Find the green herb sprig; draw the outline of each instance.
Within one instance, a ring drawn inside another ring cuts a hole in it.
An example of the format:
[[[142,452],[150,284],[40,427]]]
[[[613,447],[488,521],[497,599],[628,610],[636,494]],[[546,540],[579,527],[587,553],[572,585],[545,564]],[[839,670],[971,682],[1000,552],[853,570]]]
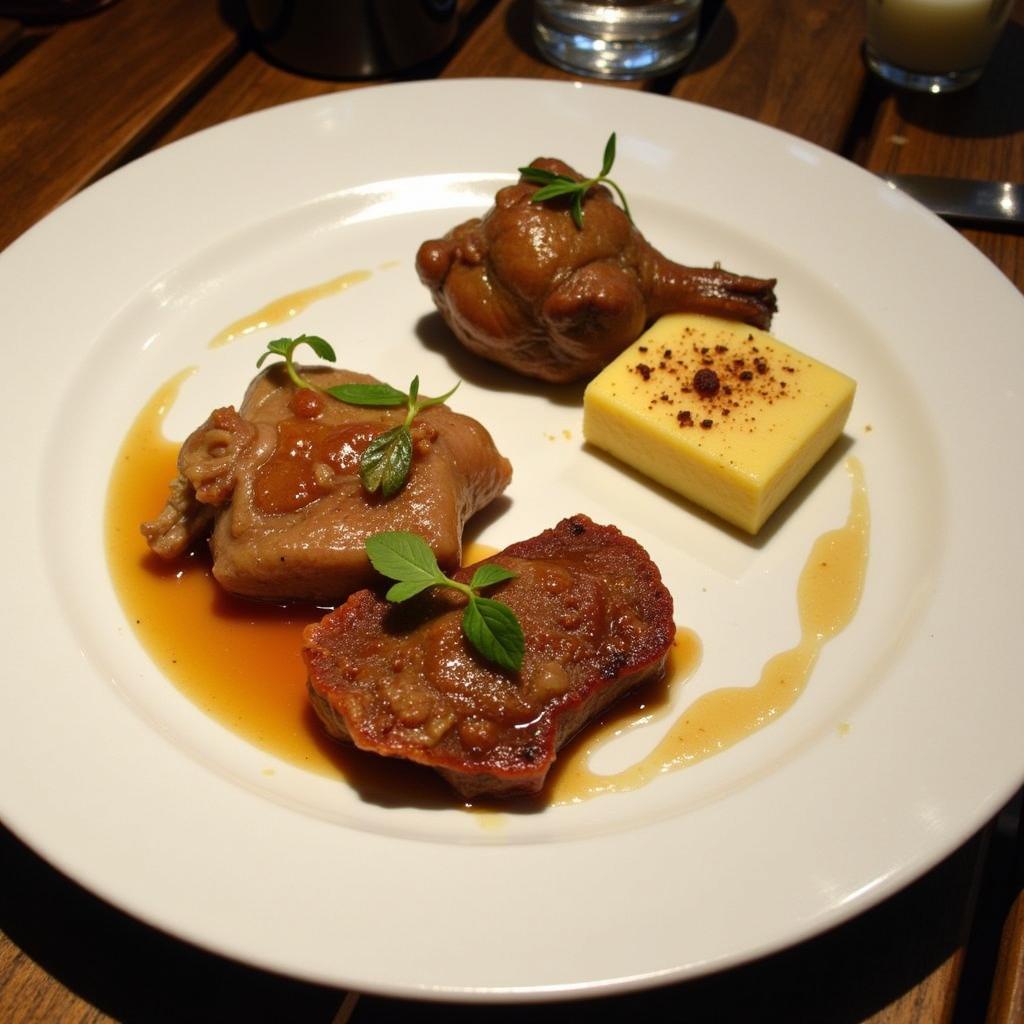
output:
[[[441,404],[449,398],[459,386],[459,382],[443,395],[431,398],[419,398],[419,376],[413,378],[407,394],[385,384],[346,384],[327,389],[328,394],[348,404],[360,406],[392,407],[405,405],[408,412],[403,423],[375,437],[360,457],[360,478],[365,489],[372,494],[379,490],[384,498],[389,498],[399,491],[407,479],[412,464],[413,442],[410,427],[416,415],[424,409]]]
[[[402,488],[408,476],[412,463],[413,445],[410,427],[416,415],[424,409],[444,403],[459,387],[460,381],[442,396],[419,398],[419,376],[413,378],[408,394],[384,383],[352,383],[321,389],[300,375],[295,367],[294,352],[302,344],[308,345],[322,359],[333,362],[337,358],[332,346],[320,336],[302,335],[294,339],[282,338],[271,341],[256,363],[260,368],[268,357],[277,356],[284,358],[287,375],[297,387],[325,393],[347,404],[374,407],[396,407],[406,405],[408,412],[403,423],[375,437],[360,457],[360,480],[369,493],[380,491],[384,498],[390,498]]]
[[[300,375],[296,369],[293,356],[296,349],[304,344],[312,348],[319,358],[333,362],[337,359],[331,344],[321,337],[303,334],[295,338],[281,338],[268,342],[266,350],[262,353],[256,364],[259,369],[270,356],[279,356],[283,358],[288,376],[297,387],[317,391],[321,390]]]
[[[613,131],[606,144],[600,173],[595,177],[577,181],[567,176],[539,168],[522,167],[518,169],[524,180],[541,186],[531,197],[532,202],[540,202],[563,196],[571,196],[570,212],[578,229],[582,229],[584,224],[583,202],[588,189],[600,183],[604,183],[612,187],[619,197],[627,217],[633,221],[626,198],[620,187],[608,177],[615,159],[616,145],[616,135]]]
[[[371,564],[382,575],[397,582],[389,588],[385,596],[390,601],[400,603],[434,586],[446,587],[464,594],[468,600],[463,612],[461,623],[463,634],[482,656],[506,670],[515,672],[520,669],[525,651],[525,641],[521,625],[511,608],[499,601],[479,596],[476,591],[516,577],[516,573],[494,563],[487,563],[478,567],[467,585],[449,578],[440,570],[433,552],[421,537],[413,533],[396,531],[379,533],[367,539],[365,546]]]

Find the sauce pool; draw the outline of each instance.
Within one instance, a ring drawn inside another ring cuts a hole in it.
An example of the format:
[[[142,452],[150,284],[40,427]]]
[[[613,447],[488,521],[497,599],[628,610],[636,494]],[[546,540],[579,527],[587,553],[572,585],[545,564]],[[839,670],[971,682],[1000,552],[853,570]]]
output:
[[[851,458],[846,463],[852,486],[850,509],[845,524],[820,536],[813,544],[797,583],[797,607],[801,631],[799,643],[769,658],[754,685],[724,687],[704,694],[685,709],[647,756],[618,773],[605,775],[593,772],[588,764],[598,750],[628,729],[657,720],[667,714],[667,700],[659,713],[630,718],[617,715],[586,734],[583,740],[558,761],[547,786],[552,803],[577,803],[603,794],[633,790],[663,774],[681,769],[722,751],[776,719],[792,706],[805,688],[823,646],[851,622],[859,603],[867,566],[870,531],[870,516],[863,470],[858,460]],[[676,642],[678,665],[670,676],[673,686],[692,673],[699,660],[699,638],[681,630]]]
[[[388,805],[453,806],[459,801],[435,773],[398,761],[363,754],[327,738],[308,702],[301,644],[303,627],[323,617],[324,609],[309,605],[265,605],[232,597],[215,584],[205,550],[168,564],[147,551],[138,526],[162,509],[180,445],[163,438],[161,422],[191,370],[184,370],[158,389],[136,418],[118,453],[109,485],[106,514],[106,549],[112,579],[128,619],[155,664],[203,711],[270,754],[317,773],[343,778],[367,799]],[[647,757],[613,776],[594,773],[588,766],[596,751],[623,733],[668,715],[672,689],[690,677],[700,663],[701,640],[687,628],[678,631],[666,678],[629,694],[560,753],[542,797],[544,803],[575,803],[605,794],[636,789],[660,774],[680,769],[729,747],[781,715],[802,693],[822,647],[850,621],[856,610],[867,564],[869,513],[862,469],[855,458],[846,464],[854,486],[847,523],[821,536],[813,546],[797,585],[801,638],[797,645],[770,658],[754,686],[727,687],[707,693],[685,710]],[[464,560],[470,563],[495,552],[482,545],[468,545]]]

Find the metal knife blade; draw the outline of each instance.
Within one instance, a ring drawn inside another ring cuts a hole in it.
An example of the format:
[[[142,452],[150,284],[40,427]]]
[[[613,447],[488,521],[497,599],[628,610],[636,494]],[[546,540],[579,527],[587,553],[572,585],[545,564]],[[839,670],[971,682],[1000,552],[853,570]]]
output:
[[[955,222],[996,224],[1004,226],[1024,225],[1024,185],[1006,182],[958,179],[924,175],[884,174],[880,176],[893,187],[905,192],[943,218]]]

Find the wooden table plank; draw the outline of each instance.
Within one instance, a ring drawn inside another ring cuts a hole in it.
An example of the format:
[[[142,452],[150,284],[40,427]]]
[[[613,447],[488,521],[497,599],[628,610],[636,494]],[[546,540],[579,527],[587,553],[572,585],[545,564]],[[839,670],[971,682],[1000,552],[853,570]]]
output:
[[[844,0],[824,0],[795,6],[785,0],[747,0],[742,4],[723,5],[688,71],[674,85],[671,95],[748,117],[784,130],[835,151],[842,150],[867,78],[860,52],[865,20],[863,4]]]
[[[107,1024],[111,1019],[60,984],[0,932],[0,1010],[5,1021],[23,1024],[45,1024],[52,1021],[59,1021],[63,1024]]]
[[[986,1024],[1020,1024],[1024,1019],[1024,891],[1020,891],[1015,899],[1005,925]]]
[[[888,1006],[865,1019],[864,1024],[950,1024],[956,1007],[957,987],[963,965],[964,951],[961,946],[930,974],[902,994]]]
[[[986,1024],[1020,1024],[1024,1019],[1024,805],[1018,805],[1019,817],[1015,846],[1012,856],[1007,903],[1008,909],[1002,926],[1001,937],[991,990]]]
[[[270,63],[258,53],[249,51],[201,98],[155,141],[155,146],[161,146],[197,131],[223,122],[229,119],[289,102],[359,87],[368,83],[354,80],[336,81],[303,76]]]
[[[63,25],[0,77],[0,192],[4,197],[5,215],[0,226],[0,250],[57,205],[111,168],[192,89],[237,52],[236,33],[220,19],[216,5],[186,0],[165,0],[158,5],[141,0],[124,0],[92,17]]]
[[[249,50],[241,56],[238,62],[165,132],[155,142],[156,147],[235,117],[290,102],[376,84],[397,79],[344,79],[334,80],[303,75],[277,65],[255,50]],[[411,69],[410,75],[434,77],[433,72],[440,71],[451,54],[460,52],[492,5],[491,0],[459,0],[460,26],[455,43],[448,53],[440,56],[437,65],[431,62],[424,66]]]

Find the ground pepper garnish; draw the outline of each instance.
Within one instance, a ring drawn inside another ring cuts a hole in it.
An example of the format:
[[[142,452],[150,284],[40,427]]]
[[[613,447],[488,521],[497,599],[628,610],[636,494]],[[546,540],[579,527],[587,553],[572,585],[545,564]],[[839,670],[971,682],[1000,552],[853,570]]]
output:
[[[789,354],[779,357],[769,338],[747,334],[745,341],[699,345],[688,327],[680,335],[678,344],[659,348],[657,362],[635,364],[630,370],[657,389],[649,394],[649,408],[684,406],[671,412],[680,428],[699,426],[709,432],[729,417],[731,429],[756,430],[758,407],[793,397],[800,393],[800,381]],[[637,352],[646,353],[649,346],[637,346]]]
[[[717,394],[720,388],[720,382],[717,374],[713,369],[703,368],[695,373],[693,380],[693,386],[697,393],[704,397],[711,397]]]

